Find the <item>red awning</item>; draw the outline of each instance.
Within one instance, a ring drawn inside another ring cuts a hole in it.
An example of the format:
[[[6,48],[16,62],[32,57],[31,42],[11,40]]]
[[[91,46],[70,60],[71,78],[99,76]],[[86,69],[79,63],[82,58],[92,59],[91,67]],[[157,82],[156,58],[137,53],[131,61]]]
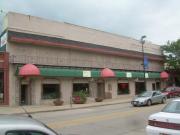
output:
[[[19,71],[19,75],[22,76],[36,76],[40,75],[40,72],[39,68],[32,64],[27,64],[23,66],[22,66]]]
[[[106,68],[102,70],[101,73],[101,77],[115,77],[115,73],[110,69],[108,68]]]
[[[167,72],[164,71],[160,73],[160,77],[163,79],[168,79],[169,75]]]

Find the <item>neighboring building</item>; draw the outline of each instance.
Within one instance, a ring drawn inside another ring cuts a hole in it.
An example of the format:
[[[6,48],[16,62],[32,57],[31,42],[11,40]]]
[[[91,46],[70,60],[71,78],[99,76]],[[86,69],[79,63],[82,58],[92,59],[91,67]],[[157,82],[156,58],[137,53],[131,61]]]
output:
[[[4,26],[4,30],[1,36],[1,43],[0,66],[1,70],[0,75],[0,97],[2,104],[17,105],[25,104],[30,105],[48,104],[57,98],[61,98],[66,104],[70,103],[70,98],[73,92],[82,90],[87,91],[89,95],[89,99],[97,97],[110,98],[131,97],[143,91],[145,86],[143,80],[144,76],[142,63],[143,63],[142,47],[138,40],[122,36],[75,25],[67,23],[52,21],[36,17],[11,12],[6,15]],[[147,90],[160,89],[164,84],[160,77],[160,73],[163,69],[163,57],[159,46],[147,42],[144,46],[145,54],[147,57],[149,62],[148,67],[146,70],[146,86]]]

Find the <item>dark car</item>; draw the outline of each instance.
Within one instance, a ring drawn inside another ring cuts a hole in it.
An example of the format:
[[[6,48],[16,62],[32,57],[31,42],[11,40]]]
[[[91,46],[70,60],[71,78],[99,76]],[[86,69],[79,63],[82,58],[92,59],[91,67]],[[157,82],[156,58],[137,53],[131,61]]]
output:
[[[176,87],[172,86],[173,87],[169,87],[165,88],[162,92],[169,98],[172,98],[178,96],[180,96],[180,87]]]

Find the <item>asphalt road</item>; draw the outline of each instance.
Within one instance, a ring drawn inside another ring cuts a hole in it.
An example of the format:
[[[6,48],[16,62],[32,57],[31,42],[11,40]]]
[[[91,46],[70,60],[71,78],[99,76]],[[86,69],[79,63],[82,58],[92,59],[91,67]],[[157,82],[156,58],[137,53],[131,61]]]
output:
[[[112,105],[97,107],[82,109],[71,110],[63,111],[52,112],[42,113],[33,114],[33,117],[45,123],[59,133],[61,133],[65,135],[146,135],[145,130],[147,123],[148,116],[153,113],[157,112],[161,110],[165,104],[159,104],[148,107],[133,107],[128,103],[124,103],[126,104],[120,104]]]

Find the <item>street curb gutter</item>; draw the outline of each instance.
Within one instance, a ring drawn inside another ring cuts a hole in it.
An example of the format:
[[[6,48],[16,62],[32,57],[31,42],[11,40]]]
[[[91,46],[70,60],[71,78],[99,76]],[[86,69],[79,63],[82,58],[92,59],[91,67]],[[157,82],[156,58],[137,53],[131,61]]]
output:
[[[86,106],[84,106],[80,107],[82,106],[76,107],[62,108],[61,109],[47,110],[33,111],[29,111],[29,110],[28,108],[28,113],[33,114],[38,113],[51,112],[62,111],[69,110],[73,110],[87,108],[91,108],[101,106],[106,106],[110,105],[121,104],[130,103],[130,101],[125,101],[123,102],[112,103],[102,104],[97,104]],[[21,112],[19,113],[11,113],[14,114],[26,114]]]

